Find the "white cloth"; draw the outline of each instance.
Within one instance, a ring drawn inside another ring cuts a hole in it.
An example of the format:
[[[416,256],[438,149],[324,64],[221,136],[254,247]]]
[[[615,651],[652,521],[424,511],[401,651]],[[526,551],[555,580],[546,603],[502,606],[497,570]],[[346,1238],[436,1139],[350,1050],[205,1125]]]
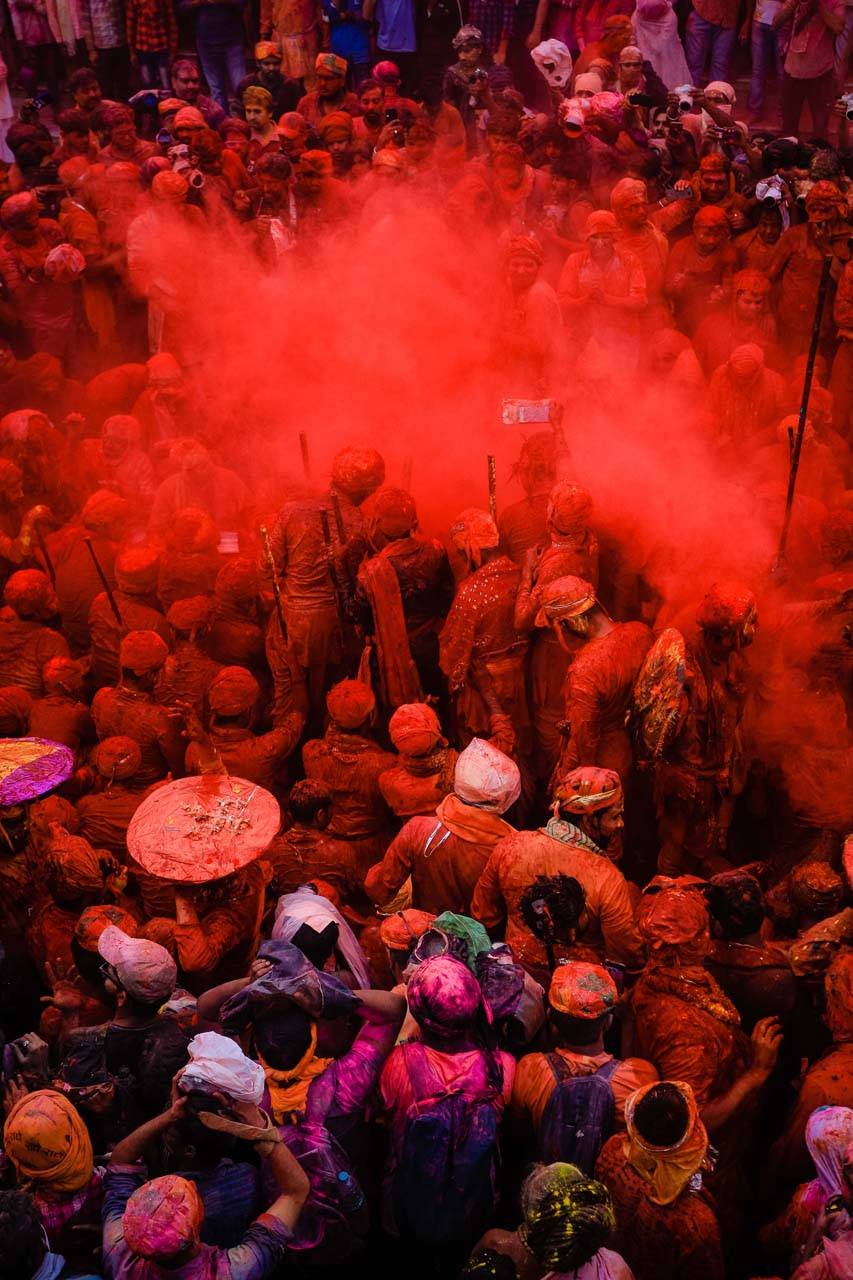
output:
[[[634,38],[644,57],[652,66],[667,88],[671,90],[682,84],[691,83],[691,78],[683,47],[678,34],[678,21],[668,0],[639,0],[633,18]]]
[[[334,905],[326,898],[316,893],[306,885],[301,887],[294,893],[282,896],[278,902],[271,936],[274,940],[292,942],[301,925],[306,924],[320,933],[330,922],[336,923],[339,929],[337,947],[361,989],[367,989],[373,985],[365,956],[351,928]]]
[[[214,1090],[221,1092],[232,1100],[259,1105],[263,1096],[265,1085],[264,1070],[260,1064],[248,1058],[234,1041],[216,1032],[205,1032],[195,1036],[189,1043],[188,1050],[190,1061],[180,1077],[181,1090],[186,1092],[197,1089],[207,1092]]]
[[[502,814],[517,800],[521,790],[521,779],[518,767],[512,759],[486,741],[475,737],[457,759],[454,777],[454,792],[463,801],[480,808]]]
[[[603,1247],[586,1263],[575,1271],[558,1273],[554,1272],[547,1273],[543,1280],[634,1280],[634,1275],[622,1256]]]
[[[808,1149],[814,1163],[818,1178],[828,1198],[841,1194],[845,1186],[842,1163],[846,1148],[853,1140],[853,1110],[843,1106],[822,1106],[812,1112],[807,1123],[805,1136]]]
[[[573,64],[571,54],[567,46],[560,40],[552,38],[539,43],[531,52],[531,59],[550,87],[564,89],[571,77]]]

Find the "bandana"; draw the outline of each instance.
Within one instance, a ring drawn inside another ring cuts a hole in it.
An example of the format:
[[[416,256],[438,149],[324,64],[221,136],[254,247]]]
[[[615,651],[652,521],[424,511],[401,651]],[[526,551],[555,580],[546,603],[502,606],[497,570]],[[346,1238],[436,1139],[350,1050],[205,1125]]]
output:
[[[549,582],[540,590],[540,607],[534,620],[537,627],[546,627],[562,619],[573,619],[581,617],[593,608],[596,602],[595,591],[591,584],[571,575],[565,575]]]
[[[563,843],[576,846],[602,857],[607,857],[606,853],[588,836],[578,827],[564,819],[554,815],[541,830],[547,835]]]
[[[656,1084],[647,1085],[633,1093],[625,1102],[625,1119],[627,1138],[623,1146],[623,1151],[629,1163],[650,1186],[649,1197],[653,1203],[664,1205],[674,1203],[704,1161],[708,1145],[708,1137],[699,1115],[692,1088],[688,1084],[677,1081],[666,1081],[678,1089],[688,1106],[689,1118],[684,1136],[672,1147],[659,1147],[647,1142],[637,1131],[634,1120],[637,1106]]]

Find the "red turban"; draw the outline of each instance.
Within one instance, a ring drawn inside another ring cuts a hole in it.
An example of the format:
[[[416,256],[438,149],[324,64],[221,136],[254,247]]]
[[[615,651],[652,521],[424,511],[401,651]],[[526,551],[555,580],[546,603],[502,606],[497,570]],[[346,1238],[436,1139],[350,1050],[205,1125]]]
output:
[[[540,606],[535,618],[535,626],[544,628],[561,619],[579,618],[590,611],[596,603],[595,590],[587,581],[571,575],[566,575],[548,582],[541,590]]]
[[[723,582],[713,584],[701,603],[696,620],[701,629],[715,631],[740,627],[747,623],[756,610],[756,600],[752,592],[741,583]]]
[[[331,688],[326,699],[327,708],[332,721],[342,729],[354,730],[362,726],[372,713],[376,706],[374,694],[368,685],[358,680],[348,679],[338,683]]]
[[[438,717],[432,708],[426,703],[402,704],[393,714],[389,723],[389,734],[393,744],[403,755],[422,756],[428,754],[442,739],[441,727]]]
[[[825,976],[826,1010],[826,1020],[834,1042],[838,1044],[853,1041],[853,951],[847,950],[841,952],[833,961]]]
[[[798,911],[827,916],[838,910],[843,896],[844,888],[842,879],[829,864],[821,862],[806,862],[795,867],[791,873],[789,882],[791,899]]]
[[[321,140],[325,143],[342,139],[349,141],[352,137],[354,124],[352,116],[347,111],[335,111],[329,113],[322,118],[317,127],[317,131]]]
[[[548,523],[557,533],[567,536],[583,534],[592,515],[592,500],[588,490],[570,481],[560,481],[552,490],[549,497],[547,512]]]
[[[114,926],[131,936],[137,936],[137,922],[127,911],[115,905],[102,904],[86,908],[81,914],[75,927],[74,939],[85,951],[97,954],[99,937],[107,927]]]
[[[366,447],[349,447],[340,451],[335,457],[332,464],[332,483],[346,495],[358,497],[374,492],[383,483],[385,476],[385,463],[381,455],[374,449]]]
[[[380,489],[369,498],[362,508],[366,523],[369,529],[378,531],[389,539],[401,538],[410,532],[417,523],[417,512],[414,500],[408,492],[402,489],[389,487]]]
[[[330,177],[333,171],[333,163],[331,155],[327,150],[313,149],[304,152],[300,157],[298,163],[299,174],[303,176]]]
[[[142,675],[159,669],[165,661],[169,652],[168,647],[159,635],[154,630],[139,630],[130,632],[121,640],[120,651],[120,667],[126,669],[137,675]]]
[[[638,199],[647,201],[647,190],[645,182],[633,178],[627,177],[619,180],[612,189],[610,197],[611,210],[616,214],[622,209],[628,206]]]
[[[224,564],[217,575],[215,585],[215,596],[217,600],[236,606],[248,604],[256,599],[259,591],[259,583],[256,563],[248,558],[238,558]]]
[[[401,75],[399,67],[390,60],[384,60],[376,63],[372,70],[372,77],[377,80],[382,84],[399,84],[401,80]]]
[[[541,243],[532,235],[516,235],[511,237],[507,243],[504,256],[507,260],[515,256],[526,256],[531,258],[538,264],[542,264],[544,253]]]
[[[38,570],[28,569],[14,572],[7,581],[4,593],[5,603],[9,606],[22,618],[49,617],[57,611],[58,604],[49,579],[46,574]]]
[[[499,535],[496,523],[487,512],[474,508],[469,508],[462,511],[450,528],[450,536],[456,546],[477,568],[481,565],[483,552],[497,548],[499,544]]]
[[[207,626],[211,622],[213,613],[213,602],[211,596],[200,595],[192,597],[184,598],[173,603],[167,614],[167,620],[172,627],[178,631],[189,633],[196,629]]]
[[[170,549],[187,553],[195,553],[214,550],[217,546],[219,537],[216,525],[208,513],[199,508],[186,507],[178,511],[174,521],[166,536],[166,541]]]
[[[186,1252],[199,1241],[205,1211],[202,1200],[194,1182],[173,1174],[159,1177],[144,1183],[129,1198],[122,1219],[122,1231],[127,1248],[138,1257],[156,1262],[166,1262]]]
[[[553,1009],[568,1016],[594,1020],[602,1017],[614,1008],[619,996],[614,980],[605,968],[597,964],[578,961],[570,961],[558,966],[553,973],[548,993],[548,1001]]]
[[[97,490],[87,500],[82,510],[81,519],[85,528],[93,532],[103,532],[127,521],[130,515],[130,505],[128,501],[110,490]]]
[[[555,799],[559,801],[562,810],[575,814],[588,814],[608,808],[622,801],[622,788],[619,774],[612,770],[594,766],[583,766],[574,769],[564,776],[556,787],[554,793]]]
[[[189,193],[189,185],[184,177],[173,170],[164,170],[155,174],[150,187],[151,196],[159,202],[176,206],[184,203]]]
[[[109,780],[122,781],[132,777],[139,769],[142,761],[141,748],[135,740],[123,735],[114,735],[101,741],[93,754],[93,762],[99,774]]]
[[[211,711],[227,717],[243,714],[253,708],[257,702],[260,691],[258,683],[252,674],[244,667],[233,665],[224,667],[215,677],[208,690],[208,701]]]
[[[46,860],[47,868],[53,879],[59,896],[76,897],[82,894],[100,893],[103,888],[103,875],[98,857],[91,845],[85,838],[71,834],[58,823],[51,823]]]
[[[145,546],[135,546],[125,550],[118,555],[115,562],[115,575],[118,588],[127,594],[142,595],[154,592],[157,586],[159,565],[159,554],[155,549]]]
[[[701,891],[688,889],[664,889],[664,891],[643,897],[638,914],[639,931],[649,950],[652,959],[661,964],[701,964],[710,946],[709,913]]]
[[[433,924],[436,918],[434,914],[414,909],[405,909],[385,918],[381,923],[379,932],[381,941],[389,950],[410,951],[415,943]]]
[[[756,343],[745,343],[735,348],[731,353],[728,360],[729,367],[735,375],[746,378],[757,373],[764,365],[764,350]]]
[[[176,112],[172,128],[194,128],[203,129],[207,125],[204,117],[200,110],[190,105],[182,105]]]
[[[615,238],[618,234],[618,224],[613,213],[605,210],[596,210],[589,214],[586,223],[584,233],[585,239],[598,235],[605,235]]]

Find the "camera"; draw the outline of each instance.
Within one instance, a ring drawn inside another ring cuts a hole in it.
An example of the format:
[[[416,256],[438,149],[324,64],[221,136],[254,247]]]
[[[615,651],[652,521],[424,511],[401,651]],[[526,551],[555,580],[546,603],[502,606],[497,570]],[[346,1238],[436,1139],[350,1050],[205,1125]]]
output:
[[[693,109],[694,104],[692,96],[695,88],[689,84],[685,84],[676,87],[673,91],[677,98],[677,105],[680,112],[685,113]]]
[[[471,79],[478,82],[487,80],[488,74],[486,70],[482,68],[476,68],[471,75]]]
[[[657,99],[648,94],[638,91],[630,91],[627,95],[628,103],[632,106],[636,106],[646,108],[651,108],[656,105]]]
[[[168,158],[172,166],[173,171],[180,174],[187,182],[190,187],[197,190],[201,189],[205,184],[205,176],[197,167],[187,145],[178,143],[170,147],[167,153]]]
[[[853,120],[853,93],[848,93],[841,96],[840,100],[844,107],[847,120]]]

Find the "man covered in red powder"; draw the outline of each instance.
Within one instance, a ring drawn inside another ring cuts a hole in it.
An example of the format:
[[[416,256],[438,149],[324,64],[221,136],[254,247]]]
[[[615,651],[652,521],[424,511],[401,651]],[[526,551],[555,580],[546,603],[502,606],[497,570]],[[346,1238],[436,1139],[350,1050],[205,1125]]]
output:
[[[524,491],[525,497],[502,510],[498,520],[501,550],[519,565],[523,564],[526,552],[537,545],[546,543],[548,538],[547,515],[551,490],[556,482],[559,451],[559,440],[556,430],[550,429],[536,432],[525,440],[513,472]]]
[[[412,877],[412,903],[417,908],[438,914],[444,910],[469,915],[473,892],[496,844],[514,829],[500,817],[520,797],[521,777],[515,762],[487,742],[475,738],[457,758],[452,792],[441,800],[433,814],[412,817],[391,843],[380,863],[372,867],[365,880],[365,888],[380,910],[392,902],[407,879]]]
[[[690,335],[694,333],[710,308],[724,301],[729,290],[735,262],[734,251],[730,243],[730,225],[726,213],[716,204],[701,207],[693,218],[692,234],[676,243],[670,253],[666,275],[665,290],[673,305],[678,325]]]
[[[96,688],[116,682],[119,674],[119,652],[122,636],[128,631],[154,631],[167,646],[171,641],[171,631],[165,617],[157,605],[156,591],[159,562],[158,553],[151,547],[141,545],[127,548],[116,557],[113,599],[121,620],[119,624],[106,591],[101,591],[93,600],[89,614],[89,627],[91,638],[91,679]]]
[[[398,754],[395,764],[379,777],[379,786],[386,803],[398,817],[405,819],[421,814],[429,814],[452,789],[457,752],[449,747],[437,715],[428,704],[421,702],[399,706],[390,719],[388,729],[390,739]]]
[[[184,775],[185,740],[177,717],[157,702],[153,692],[158,674],[168,655],[168,646],[156,631],[148,630],[131,630],[121,640],[119,656],[120,681],[116,686],[100,688],[92,701],[92,712],[100,741],[108,737],[126,736],[138,743],[142,753],[142,763],[137,776],[140,786],[147,786],[162,779],[169,771],[176,778]]]
[[[330,723],[323,738],[306,742],[303,748],[303,763],[307,777],[324,784],[332,796],[331,820],[327,829],[328,835],[352,844],[362,875],[382,857],[390,836],[390,813],[383,799],[379,785],[379,776],[394,763],[394,757],[380,747],[370,734],[369,725],[376,709],[376,700],[369,686],[357,680],[344,680],[331,687],[326,702]]]
[[[44,696],[34,699],[30,709],[29,734],[63,743],[73,751],[78,762],[82,762],[86,753],[95,740],[95,729],[85,697],[84,674],[81,663],[66,657],[54,657],[44,664],[43,672]]]
[[[35,568],[16,571],[7,581],[3,595],[4,606],[0,611],[0,686],[16,685],[34,697],[41,697],[45,691],[43,676],[45,664],[55,657],[66,658],[70,656],[67,643],[62,635],[47,624],[57,614],[57,601],[47,575]]]
[[[504,258],[503,285],[497,298],[494,343],[494,359],[510,391],[519,396],[544,394],[553,386],[565,360],[560,308],[555,291],[540,275],[544,254],[541,244],[533,236],[518,234],[509,239]]]
[[[78,656],[88,652],[91,644],[90,615],[94,601],[103,591],[103,585],[93,563],[86,541],[90,537],[92,547],[111,587],[115,586],[115,559],[131,518],[131,505],[116,493],[100,488],[87,499],[80,515],[79,523],[71,523],[48,535],[46,543],[56,577],[55,586],[64,634],[73,653]]]
[[[808,190],[805,203],[807,221],[790,227],[782,235],[768,273],[772,281],[781,280],[780,314],[785,320],[783,337],[786,350],[793,353],[806,351],[814,317],[814,306],[823,260],[827,256],[834,257],[837,271],[850,256],[848,245],[849,227],[845,200],[838,187],[828,180],[819,180]],[[829,308],[824,311],[825,332],[829,329]]]
[[[34,350],[47,352],[61,359],[66,358],[74,315],[74,297],[71,276],[59,268],[60,261],[55,254],[64,237],[58,222],[41,216],[39,202],[34,192],[24,191],[6,199],[0,208],[0,276],[7,299],[13,303],[19,323]],[[80,264],[77,274],[85,267],[85,258],[66,244],[61,251],[76,254]]]
[[[736,348],[748,343],[759,345],[765,353],[765,362],[775,368],[779,367],[780,354],[776,346],[777,326],[771,303],[771,283],[766,275],[756,270],[743,270],[736,273],[732,280],[732,296],[728,312],[709,314],[699,324],[694,339],[694,346],[704,372],[709,378]]]
[[[518,567],[500,551],[497,525],[486,513],[471,507],[462,512],[449,531],[457,557],[463,562],[469,575],[461,581],[440,637],[440,661],[453,695],[460,738],[466,742],[477,736],[487,737],[508,754],[514,754],[519,747],[519,735],[527,726],[524,663],[528,642],[514,623],[514,606],[520,578]]]
[[[751,591],[740,583],[719,583],[712,586],[696,611],[697,638],[688,640],[675,628],[664,630],[649,652],[636,684],[635,701],[643,752],[653,760],[660,846],[658,867],[662,874],[675,875],[690,872],[708,875],[729,867],[723,855],[735,797],[744,782],[740,728],[748,692],[748,671],[742,651],[752,643],[757,625],[756,600]]]

